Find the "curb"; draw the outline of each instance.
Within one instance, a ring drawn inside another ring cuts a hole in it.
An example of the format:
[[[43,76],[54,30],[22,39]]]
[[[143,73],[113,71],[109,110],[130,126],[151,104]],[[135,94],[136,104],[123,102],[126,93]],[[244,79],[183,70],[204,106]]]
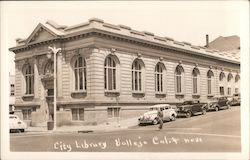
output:
[[[25,131],[24,134],[47,134],[52,133],[50,134],[57,133],[76,133],[80,134],[82,133],[86,134],[93,133],[104,133],[117,131],[129,129],[128,128],[132,126],[126,126],[124,127],[111,128],[101,129],[86,129],[80,130],[82,129],[74,130],[60,130],[52,131],[54,130],[38,131]]]

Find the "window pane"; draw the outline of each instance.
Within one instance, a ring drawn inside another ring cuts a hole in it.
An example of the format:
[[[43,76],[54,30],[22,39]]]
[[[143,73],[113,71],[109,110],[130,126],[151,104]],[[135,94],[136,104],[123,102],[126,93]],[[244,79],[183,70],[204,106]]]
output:
[[[161,90],[159,91],[163,92],[163,82],[162,73],[160,76],[160,82]]]
[[[114,108],[114,117],[119,117],[119,110],[121,109],[117,108]]]
[[[157,83],[157,90],[159,93],[160,89],[160,85],[159,78],[159,74],[156,75]]]
[[[141,77],[141,72],[139,72],[139,91],[143,90],[140,88],[142,88]]]
[[[75,90],[78,90],[78,69],[75,69]]]
[[[31,120],[31,109],[29,109],[28,112],[28,119]]]
[[[111,57],[108,57],[108,65],[110,68],[111,64]]]
[[[78,68],[78,58],[75,62],[75,68]]]
[[[32,74],[31,79],[31,94],[35,93],[34,92],[34,76]]]
[[[81,67],[79,70],[79,89],[82,90],[83,88],[83,72]]]
[[[108,118],[112,118],[113,117],[112,112],[113,111],[112,108],[108,108],[107,110],[108,114]]]
[[[105,66],[104,73],[104,88],[107,89],[107,79],[106,81],[107,77],[107,72],[106,74],[107,70]]]
[[[79,57],[78,60],[79,60],[79,64],[78,67],[82,67],[82,57]]]
[[[112,90],[112,70],[110,67],[108,70],[108,90]]]
[[[138,70],[139,69],[137,59],[134,63],[135,67],[135,70]]]
[[[116,64],[114,60],[113,61],[112,67],[116,67]]]
[[[208,79],[208,94],[211,94],[211,79]]]
[[[116,71],[117,70],[113,69],[113,88],[115,91],[116,87]]]
[[[134,71],[132,71],[132,89],[134,92]]]
[[[87,80],[86,75],[87,77],[86,72],[86,68],[84,68],[84,81],[85,91],[87,88]]]
[[[224,87],[220,87],[220,95],[224,95]]]
[[[176,81],[177,87],[177,93],[181,93],[181,77],[182,76],[178,75],[176,77],[177,83]]]
[[[26,110],[22,110],[23,116],[23,120],[27,120],[27,114]]]
[[[134,76],[135,80],[135,91],[139,90],[138,89],[138,74],[136,70],[135,73],[135,78]]]
[[[193,93],[196,94],[197,92],[197,77],[193,77]]]
[[[72,120],[78,120],[77,111],[77,109],[72,109]]]
[[[32,80],[31,76],[29,76],[29,80],[28,89],[28,94],[31,94],[31,90]]]
[[[84,120],[84,109],[83,108],[79,108],[79,116],[80,120]]]
[[[28,94],[28,78],[29,77],[25,76],[25,85],[26,87],[25,94]]]

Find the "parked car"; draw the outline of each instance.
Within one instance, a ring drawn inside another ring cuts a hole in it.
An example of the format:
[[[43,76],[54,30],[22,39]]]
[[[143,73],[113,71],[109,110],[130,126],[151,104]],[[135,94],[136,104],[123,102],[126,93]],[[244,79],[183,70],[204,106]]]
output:
[[[206,114],[207,108],[207,103],[200,103],[200,101],[198,100],[191,100],[187,101],[184,101],[179,107],[178,105],[178,110],[177,115],[180,116],[186,116],[188,118],[195,114],[200,113],[204,115]]]
[[[241,103],[241,98],[239,93],[235,94],[233,94],[232,98],[229,102],[230,106],[234,106],[242,104]]]
[[[163,112],[163,121],[172,121],[176,120],[177,115],[176,111],[176,107],[168,104],[159,104],[157,105],[151,106],[148,111],[138,118],[139,124],[153,124],[155,125],[159,123],[159,121],[157,115],[158,110],[160,110],[160,108]]]
[[[229,103],[230,101],[228,100],[229,98],[225,96],[220,96],[222,97],[214,97],[209,100],[208,105],[207,105],[209,110],[213,110],[218,111],[222,109],[229,109],[230,107],[230,103]]]
[[[27,130],[27,124],[20,119],[17,115],[10,114],[9,117],[9,122],[10,132],[14,130],[17,131],[24,132],[25,130],[26,128]]]

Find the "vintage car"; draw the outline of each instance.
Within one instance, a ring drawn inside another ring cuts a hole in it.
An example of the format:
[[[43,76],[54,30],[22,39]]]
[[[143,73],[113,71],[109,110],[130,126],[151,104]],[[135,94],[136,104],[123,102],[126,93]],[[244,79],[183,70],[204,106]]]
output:
[[[242,104],[241,103],[241,98],[239,93],[235,94],[234,93],[231,100],[229,100],[229,102],[230,106],[234,106]]]
[[[185,101],[180,105],[178,107],[177,115],[180,116],[184,116],[188,118],[195,114],[200,113],[204,115],[206,114],[207,108],[207,104],[205,103],[200,103],[200,101],[198,100],[187,100],[189,101]]]
[[[24,130],[27,129],[27,124],[21,120],[20,119],[17,115],[10,114],[9,117],[9,124],[10,132],[14,131],[18,131],[22,132],[26,131]]]
[[[222,109],[229,109],[230,107],[230,103],[229,103],[230,101],[228,100],[229,98],[225,96],[220,96],[222,97],[215,97],[211,98],[208,102],[208,110],[213,110],[218,111]]]
[[[144,113],[143,115],[138,118],[139,124],[139,125],[144,124],[153,124],[155,125],[159,123],[159,120],[157,114],[159,109],[163,111],[163,121],[172,121],[176,120],[177,115],[176,111],[176,107],[168,104],[159,104],[150,107],[148,112]]]

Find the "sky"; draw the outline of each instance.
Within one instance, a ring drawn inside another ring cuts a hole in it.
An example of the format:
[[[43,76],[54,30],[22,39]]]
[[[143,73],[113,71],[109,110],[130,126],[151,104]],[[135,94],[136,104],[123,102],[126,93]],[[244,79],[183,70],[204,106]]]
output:
[[[70,26],[89,21],[87,20],[93,17],[103,19],[105,22],[113,24],[122,24],[130,27],[135,30],[152,32],[156,35],[164,37],[171,37],[178,41],[184,41],[192,43],[194,45],[199,45],[204,46],[206,42],[205,35],[208,34],[210,42],[211,41],[220,36],[227,36],[236,35],[240,36],[240,15],[241,3],[237,3],[234,1],[185,1],[159,1],[155,2],[151,1],[138,2],[124,1],[113,2],[93,1],[94,2],[86,1],[65,1],[61,2],[57,1],[52,2],[46,1],[9,2],[1,2],[1,9],[2,29],[4,36],[5,46],[7,49],[16,45],[15,38],[27,38],[39,23],[44,23],[48,20],[52,20],[59,24]],[[6,50],[9,64],[8,69],[11,74],[14,74],[15,69],[14,64],[14,53]]]

